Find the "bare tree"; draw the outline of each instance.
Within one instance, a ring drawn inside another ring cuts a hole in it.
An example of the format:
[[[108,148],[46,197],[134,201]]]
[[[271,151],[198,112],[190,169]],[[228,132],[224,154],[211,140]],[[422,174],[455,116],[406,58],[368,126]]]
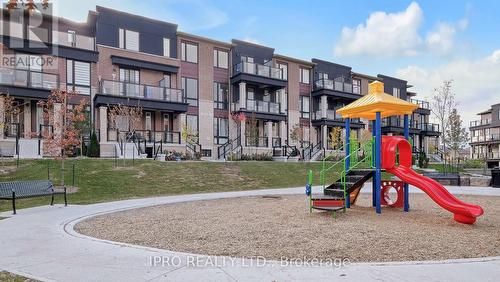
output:
[[[462,126],[462,120],[460,115],[458,114],[457,109],[453,109],[449,117],[449,129],[445,132],[443,132],[444,136],[443,135],[444,142],[450,149],[452,158],[455,159],[459,156],[459,152],[464,149],[467,144],[468,140],[468,133],[465,127]]]
[[[453,80],[445,80],[441,86],[434,89],[434,93],[432,97],[431,104],[431,109],[433,114],[437,120],[440,125],[442,134],[446,133],[450,127],[450,121],[449,117],[454,109],[459,105],[455,100],[455,96],[452,88],[452,84]],[[441,141],[443,148],[443,152],[445,159],[447,155],[447,145],[443,138]]]

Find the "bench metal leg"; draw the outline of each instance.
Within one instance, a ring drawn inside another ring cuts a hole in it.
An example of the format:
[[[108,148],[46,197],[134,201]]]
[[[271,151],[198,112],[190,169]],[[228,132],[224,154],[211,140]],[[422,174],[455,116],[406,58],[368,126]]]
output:
[[[54,194],[52,194],[51,200],[51,204],[49,205],[53,206],[54,202]]]
[[[67,206],[67,189],[68,188],[64,187],[64,196],[65,206]]]
[[[16,210],[15,197],[15,193],[16,192],[12,191],[12,204],[13,212],[14,216],[16,214]]]

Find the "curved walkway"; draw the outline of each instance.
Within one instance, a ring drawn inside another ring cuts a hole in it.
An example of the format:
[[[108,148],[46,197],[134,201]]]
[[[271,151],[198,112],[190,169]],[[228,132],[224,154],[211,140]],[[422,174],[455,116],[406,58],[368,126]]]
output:
[[[322,281],[342,280],[367,281],[377,280],[390,281],[466,281],[493,281],[500,276],[500,257],[477,259],[439,261],[388,263],[367,263],[340,265],[340,261],[324,261],[320,267],[316,261],[266,261],[260,258],[238,259],[219,257],[200,256],[101,240],[85,236],[75,232],[73,228],[78,221],[100,214],[141,207],[180,202],[235,197],[280,194],[296,194],[305,192],[303,188],[287,188],[249,191],[199,194],[128,200],[90,205],[46,206],[20,210],[17,215],[0,221],[0,269],[44,281],[197,281],[201,280],[218,281],[281,281],[285,280]],[[500,189],[470,187],[472,188],[448,187],[452,193],[500,196]],[[3,212],[0,216],[10,216],[10,212]]]

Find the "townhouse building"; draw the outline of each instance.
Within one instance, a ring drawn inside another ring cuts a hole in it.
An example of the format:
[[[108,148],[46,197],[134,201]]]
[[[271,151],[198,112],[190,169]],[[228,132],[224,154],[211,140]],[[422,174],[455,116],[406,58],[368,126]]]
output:
[[[497,104],[491,105],[490,109],[479,113],[480,119],[475,121],[470,122],[469,130],[470,132],[471,159],[484,160],[489,168],[500,167],[500,103]]]
[[[230,42],[223,42],[179,31],[177,25],[99,6],[94,11],[90,11],[86,23],[78,23],[44,14],[42,24],[31,26],[27,13],[20,13],[16,20],[12,12],[2,11],[2,56],[34,59],[49,58],[55,61],[53,65],[2,65],[0,72],[0,93],[13,97],[23,109],[22,114],[2,117],[6,127],[0,134],[0,147],[4,155],[21,155],[25,157],[41,157],[43,153],[43,142],[37,132],[51,126],[50,121],[43,120],[37,101],[46,99],[53,88],[76,90],[79,98],[89,101],[89,118],[99,138],[101,157],[155,156],[165,150],[200,154],[204,158],[220,159],[233,155],[260,153],[286,156],[295,148],[306,159],[319,158],[332,148],[330,139],[333,128],[344,128],[344,120],[336,113],[337,109],[367,94],[369,83],[377,80],[384,81],[386,92],[419,105],[411,119],[413,144],[416,149],[428,152],[430,139],[439,136],[439,128],[429,122],[430,109],[427,102],[414,99],[416,94],[407,90],[410,86],[403,80],[383,75],[371,76],[352,71],[351,67],[317,59],[303,60],[279,54],[272,48],[235,39]],[[383,132],[389,134],[402,134],[402,118],[384,119]],[[123,106],[141,110],[138,120],[132,121],[130,116],[116,115],[116,109]],[[369,129],[371,125],[366,120],[353,120],[350,127],[359,137],[363,129]]]

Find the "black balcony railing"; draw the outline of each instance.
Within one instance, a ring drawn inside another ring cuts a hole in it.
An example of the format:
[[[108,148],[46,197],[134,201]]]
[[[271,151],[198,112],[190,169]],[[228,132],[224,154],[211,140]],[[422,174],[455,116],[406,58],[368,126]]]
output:
[[[440,124],[426,123],[420,123],[417,128],[423,131],[430,132],[440,132],[439,125]]]
[[[246,110],[250,111],[268,113],[276,114],[280,114],[281,110],[281,104],[277,102],[272,102],[257,100],[247,99],[246,102]],[[234,103],[233,104],[233,111],[237,111],[240,110],[240,102],[238,101]]]
[[[410,102],[419,106],[419,108],[426,109],[430,109],[430,107],[429,102],[421,100],[415,99],[410,98]]]
[[[489,119],[480,119],[482,120],[471,121],[470,123],[470,127],[485,125],[487,125],[491,123],[491,120]]]
[[[269,65],[246,62],[242,62],[235,64],[233,69],[235,74],[243,73],[255,75],[270,78],[283,80],[287,80],[283,73],[283,70]]]
[[[148,143],[158,143],[177,144],[181,144],[181,136],[180,132],[164,131],[142,130],[134,130],[133,132],[125,131],[120,131],[116,129],[112,129],[108,128],[108,141],[118,141],[120,138],[120,136],[127,136],[125,135],[131,136],[132,139],[140,141],[144,141]]]
[[[245,146],[250,147],[268,147],[268,137],[246,135],[245,142]]]
[[[51,90],[57,88],[59,84],[59,79],[57,74],[52,74],[39,71],[5,68],[0,68],[0,84],[12,86],[32,88],[41,89]]]
[[[336,111],[334,110],[328,109],[326,112],[326,116],[323,116],[321,110],[314,111],[312,114],[312,119],[315,120],[319,120],[323,119],[335,121],[344,122],[345,120],[346,119],[342,118],[340,114],[336,114]],[[361,120],[358,118],[351,118],[351,123],[361,123]]]
[[[100,92],[101,94],[134,98],[139,98],[159,100],[173,102],[179,102],[186,103],[186,100],[181,89],[176,89],[159,86],[155,86],[149,85],[126,82],[106,80],[101,80]]]
[[[336,79],[333,80],[329,79],[319,79],[314,82],[314,89],[316,90],[320,90],[324,89],[337,91],[356,94],[360,94],[358,90],[358,88],[356,88],[356,93],[353,89],[352,83],[346,82]]]

